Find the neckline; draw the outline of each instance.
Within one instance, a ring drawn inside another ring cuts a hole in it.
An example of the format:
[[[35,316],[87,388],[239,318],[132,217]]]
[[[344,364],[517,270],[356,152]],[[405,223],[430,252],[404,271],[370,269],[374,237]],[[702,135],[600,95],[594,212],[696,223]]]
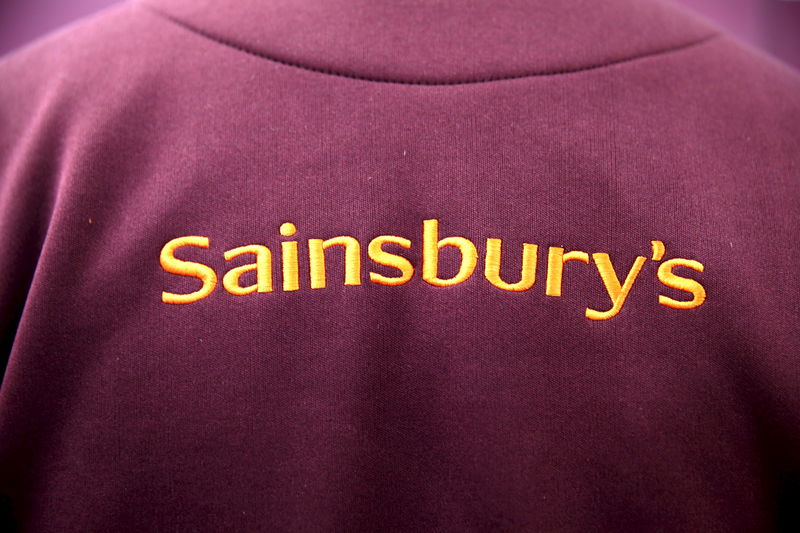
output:
[[[602,2],[579,0],[400,0],[385,3],[364,0],[139,0],[135,3],[188,30],[226,46],[271,61],[324,74],[375,82],[427,85],[452,85],[581,72],[683,49],[705,42],[719,33],[712,25],[672,5],[656,0],[606,0]]]

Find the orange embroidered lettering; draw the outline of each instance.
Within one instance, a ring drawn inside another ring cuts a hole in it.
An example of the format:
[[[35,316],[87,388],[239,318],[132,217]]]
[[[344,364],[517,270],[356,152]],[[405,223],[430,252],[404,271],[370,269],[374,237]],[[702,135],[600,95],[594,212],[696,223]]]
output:
[[[694,299],[687,301],[681,301],[673,299],[663,295],[659,295],[659,303],[666,306],[677,309],[691,309],[699,306],[706,300],[706,292],[704,287],[697,281],[675,275],[671,270],[677,266],[681,266],[693,269],[702,273],[704,269],[703,264],[693,260],[678,258],[666,261],[659,266],[658,273],[658,279],[666,286],[691,293]]]
[[[623,285],[621,286],[608,254],[602,253],[594,253],[592,256],[613,304],[612,308],[607,311],[599,311],[587,308],[585,312],[585,316],[593,320],[606,320],[618,314],[622,307],[627,296],[631,289],[634,282],[647,258],[642,256],[637,257],[631,270],[627,276]]]
[[[186,261],[175,258],[174,251],[178,248],[184,246],[195,246],[203,248],[209,248],[209,238],[200,236],[186,236],[173,239],[164,245],[160,254],[160,263],[163,269],[169,273],[199,278],[204,283],[198,291],[186,294],[178,294],[162,291],[162,302],[173,304],[185,304],[195,302],[208,296],[213,290],[217,283],[217,277],[215,271],[210,267],[201,263]]]
[[[326,288],[326,275],[324,250],[332,246],[340,245],[345,247],[345,272],[344,285],[361,285],[360,274],[361,270],[360,263],[360,244],[354,237],[348,236],[339,236],[324,241],[320,239],[309,239],[309,255],[311,288]]]
[[[652,260],[657,261],[661,260],[665,252],[665,248],[663,242],[654,240],[651,242],[653,251]]]
[[[504,290],[513,291],[524,291],[529,289],[534,285],[536,276],[538,246],[533,244],[523,243],[523,256],[521,270],[521,278],[519,282],[513,283],[508,283],[502,280],[500,276],[502,249],[502,239],[490,238],[487,241],[487,249],[485,261],[485,275],[492,285]]]
[[[422,223],[421,276],[425,283],[438,287],[450,287],[464,282],[472,276],[479,260],[479,253],[473,241],[459,235],[439,239],[439,219],[424,219]],[[236,296],[273,292],[273,256],[269,247],[259,244],[248,244],[224,251],[224,259],[228,261],[245,254],[255,255],[254,262],[232,267],[222,276],[222,285],[227,292]],[[175,251],[182,246],[209,248],[209,238],[200,236],[185,236],[170,240],[161,249],[159,261],[162,267],[168,273],[197,278],[202,282],[202,287],[194,292],[183,294],[162,291],[162,302],[172,304],[191,303],[207,297],[217,286],[217,272],[209,265],[175,258]],[[345,286],[361,285],[361,242],[354,236],[343,235],[326,239],[308,238],[308,276],[310,289],[323,289],[327,287],[326,250],[332,247],[342,247]],[[677,309],[691,309],[702,305],[706,299],[706,291],[701,282],[674,274],[673,268],[684,267],[703,273],[704,265],[698,261],[680,258],[662,261],[666,251],[664,242],[651,239],[652,252],[650,260],[660,263],[656,275],[664,286],[689,293],[692,300],[676,300],[664,294],[658,294],[658,304]],[[487,238],[484,262],[484,275],[489,284],[505,291],[522,292],[531,290],[536,284],[539,245],[523,242],[519,281],[507,282],[502,279],[503,241],[499,238]],[[648,258],[638,255],[622,283],[607,253],[590,254],[612,304],[606,311],[585,307],[584,314],[590,320],[608,320],[620,313]],[[408,257],[383,250],[384,245],[396,245],[407,250],[412,249],[412,240],[396,235],[379,235],[369,240],[368,257],[376,264],[395,269],[400,273],[390,277],[370,270],[369,278],[372,283],[388,286],[404,285],[412,280],[416,266]],[[563,290],[564,266],[568,261],[591,262],[589,253],[575,250],[567,252],[557,245],[548,248],[547,273],[544,292],[546,296],[561,297]],[[298,291],[300,287],[299,241],[295,240],[281,240],[281,267],[283,292]],[[457,273],[448,279],[439,277],[439,251],[448,246],[456,248],[460,256]],[[297,228],[293,222],[282,222],[279,229],[282,239],[296,236]],[[242,276],[250,272],[255,272],[255,283],[245,286],[240,285]]]
[[[411,247],[411,241],[402,237],[392,236],[378,236],[369,242],[368,251],[369,257],[378,264],[395,268],[399,270],[403,274],[399,277],[387,277],[374,272],[370,272],[370,280],[375,283],[392,286],[401,285],[409,281],[413,277],[414,268],[409,260],[401,256],[384,251],[381,246],[385,243],[393,243],[407,249]]]
[[[425,281],[433,285],[442,287],[456,285],[468,279],[472,274],[477,264],[477,249],[471,241],[462,237],[448,237],[442,240],[438,240],[438,219],[433,219],[423,220],[423,243],[422,276]],[[439,249],[446,246],[452,246],[457,248],[461,255],[461,262],[458,273],[451,279],[442,279],[438,277],[438,265]]]
[[[294,291],[299,289],[298,245],[296,241],[281,242],[282,258],[283,291]],[[292,223],[286,222],[280,225],[280,234],[285,237],[292,236],[296,233],[296,226]]]
[[[243,265],[232,269],[225,274],[223,278],[223,286],[230,293],[236,295],[246,295],[255,292],[263,293],[272,291],[272,261],[271,252],[267,247],[258,245],[250,245],[236,248],[225,252],[224,257],[228,261],[243,254],[250,253],[256,255],[256,263]],[[256,284],[245,287],[239,286],[239,279],[244,273],[256,270]]]
[[[566,262],[574,260],[580,261],[589,264],[589,257],[586,252],[578,251],[570,251],[564,255],[564,249],[559,247],[550,247],[548,257],[548,267],[546,285],[546,295],[550,296],[559,297],[562,295],[562,288],[563,266]]]

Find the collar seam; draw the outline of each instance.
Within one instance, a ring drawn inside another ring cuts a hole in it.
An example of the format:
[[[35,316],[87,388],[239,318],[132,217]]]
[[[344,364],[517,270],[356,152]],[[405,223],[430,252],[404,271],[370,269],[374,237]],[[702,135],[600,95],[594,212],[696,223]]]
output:
[[[367,82],[390,84],[428,86],[445,86],[478,84],[539,77],[557,76],[596,70],[648,58],[660,56],[680,51],[706,43],[721,35],[718,31],[696,39],[670,47],[589,65],[571,68],[546,70],[515,74],[448,80],[407,79],[362,75],[355,73],[307,65],[297,61],[283,59],[270,54],[251,49],[230,39],[224,38],[185,22],[161,11],[146,2],[137,2],[136,5],[159,18],[178,26],[194,34],[221,45],[280,65],[325,75]]]

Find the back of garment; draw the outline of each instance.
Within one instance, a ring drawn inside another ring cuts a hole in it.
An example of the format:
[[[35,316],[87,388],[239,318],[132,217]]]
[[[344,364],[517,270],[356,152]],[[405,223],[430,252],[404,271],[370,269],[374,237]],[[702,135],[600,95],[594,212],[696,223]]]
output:
[[[800,203],[800,75],[666,3],[638,0],[584,1],[142,0],[122,4],[27,47],[0,61],[0,312],[5,368],[0,395],[0,487],[6,521],[29,531],[762,531],[797,527],[795,494],[800,487],[800,287],[797,274]]]

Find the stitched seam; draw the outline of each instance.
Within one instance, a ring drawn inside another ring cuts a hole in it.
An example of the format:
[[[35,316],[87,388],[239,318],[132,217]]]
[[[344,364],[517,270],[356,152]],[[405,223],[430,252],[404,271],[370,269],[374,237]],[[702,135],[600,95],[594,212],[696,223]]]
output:
[[[714,33],[692,41],[664,49],[609,61],[593,65],[564,69],[556,69],[510,75],[458,80],[408,80],[366,76],[307,65],[297,62],[280,58],[254,50],[249,49],[237,43],[200,29],[173,17],[147,4],[140,2],[134,5],[140,6],[151,13],[192,33],[222,45],[255,57],[285,66],[326,75],[362,81],[392,84],[434,86],[464,85],[521,79],[524,78],[562,75],[590,71],[647,58],[660,56],[679,51],[703,44],[719,36],[719,33]]]

